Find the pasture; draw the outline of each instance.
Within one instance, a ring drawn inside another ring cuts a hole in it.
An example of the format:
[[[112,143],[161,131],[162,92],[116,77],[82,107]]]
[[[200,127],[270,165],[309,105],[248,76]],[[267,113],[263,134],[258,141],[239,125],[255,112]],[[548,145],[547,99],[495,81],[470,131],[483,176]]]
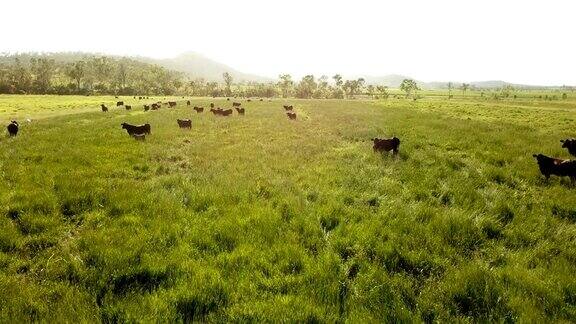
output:
[[[576,185],[557,177],[546,180],[540,174],[532,153],[569,158],[559,141],[576,135],[576,100],[545,101],[528,97],[515,100],[493,100],[476,96],[457,98],[426,97],[420,100],[302,100],[242,101],[246,116],[216,117],[209,112],[209,102],[228,109],[233,104],[224,99],[193,98],[189,107],[182,98],[122,99],[133,106],[131,112],[114,106],[115,97],[0,96],[0,259],[0,322],[46,321],[51,322],[265,321],[310,322],[519,321],[524,322],[573,321],[576,317]],[[398,156],[373,153],[371,138],[396,136],[401,140]],[[151,124],[151,134],[142,142],[127,136],[120,123]],[[178,99],[178,107],[144,112],[141,104]],[[4,126],[17,117],[21,127],[18,136],[9,139]],[[289,121],[281,105],[293,104],[298,119]],[[178,129],[177,119],[192,119],[192,129]],[[206,111],[198,115],[191,107],[204,106]],[[101,102],[109,106],[109,113],[100,112]]]

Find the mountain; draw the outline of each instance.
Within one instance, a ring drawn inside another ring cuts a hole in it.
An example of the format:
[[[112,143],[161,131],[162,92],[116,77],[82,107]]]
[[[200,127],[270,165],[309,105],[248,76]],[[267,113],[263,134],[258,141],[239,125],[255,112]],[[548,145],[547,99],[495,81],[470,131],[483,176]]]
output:
[[[165,59],[156,59],[141,57],[135,57],[135,59],[150,63],[156,64],[168,69],[181,72],[191,78],[202,78],[208,81],[215,81],[222,82],[223,78],[223,73],[227,72],[231,74],[235,82],[249,81],[254,82],[270,82],[275,80],[269,78],[241,72],[234,69],[224,64],[217,62],[197,53],[191,52],[187,52],[173,58]]]

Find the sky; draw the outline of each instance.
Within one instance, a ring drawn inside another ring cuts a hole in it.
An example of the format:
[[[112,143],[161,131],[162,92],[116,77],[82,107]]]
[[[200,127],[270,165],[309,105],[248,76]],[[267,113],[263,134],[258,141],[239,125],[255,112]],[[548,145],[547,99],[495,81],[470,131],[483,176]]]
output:
[[[1,2],[0,37],[0,52],[40,52],[75,51],[168,58],[189,51],[197,52],[243,72],[273,77],[285,72],[297,77],[306,74],[380,75],[399,74],[425,81],[458,81],[503,80],[515,83],[546,85],[576,85],[576,0],[412,0],[380,1],[362,0],[346,1],[302,0],[188,1],[166,0],[159,1],[103,0],[19,0]]]

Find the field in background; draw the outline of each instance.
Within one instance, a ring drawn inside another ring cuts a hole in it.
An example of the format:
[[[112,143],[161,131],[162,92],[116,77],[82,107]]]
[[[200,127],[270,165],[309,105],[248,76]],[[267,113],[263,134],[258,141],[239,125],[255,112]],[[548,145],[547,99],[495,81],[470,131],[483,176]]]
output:
[[[573,99],[549,101],[531,98],[493,100],[473,95],[459,98],[457,92],[453,100],[433,95],[420,100],[302,100],[242,101],[247,116],[217,117],[207,112],[198,115],[181,100],[176,108],[144,112],[140,100],[120,98],[134,105],[131,113],[113,106],[115,97],[0,96],[0,121],[4,126],[12,117],[21,121],[21,133],[15,138],[0,136],[0,322],[37,320],[54,321],[282,321],[398,321],[510,320],[539,322],[576,319],[576,187],[566,179],[543,180],[531,155],[535,152],[568,159],[558,140],[576,136],[576,103]],[[394,136],[401,138],[400,154],[396,157],[373,154],[369,138]],[[152,124],[152,134],[143,143],[132,140],[120,127],[121,122]],[[225,99],[192,98],[192,105],[230,107]],[[288,121],[281,105],[293,103],[299,120]],[[192,118],[193,130],[179,130],[176,118]],[[109,104],[110,113],[100,113],[99,103]]]

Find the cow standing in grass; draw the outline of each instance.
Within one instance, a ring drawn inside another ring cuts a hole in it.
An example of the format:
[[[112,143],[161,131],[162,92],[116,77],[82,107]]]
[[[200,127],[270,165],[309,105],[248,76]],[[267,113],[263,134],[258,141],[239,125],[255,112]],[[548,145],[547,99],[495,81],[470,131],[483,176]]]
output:
[[[147,134],[151,134],[151,128],[150,124],[136,125],[132,125],[127,123],[123,123],[121,124],[122,128],[126,130],[130,136],[136,135]]]
[[[562,140],[559,142],[563,143],[562,146],[562,148],[566,148],[571,155],[576,156],[576,139],[565,139],[567,140]]]
[[[533,154],[533,157],[536,158],[540,171],[548,180],[551,175],[562,176],[568,176],[573,182],[576,181],[576,160],[566,160],[554,158],[549,157],[542,154]]]
[[[177,121],[179,128],[186,128],[191,129],[192,125],[192,123],[190,119],[186,119],[182,120],[181,119],[177,119]]]
[[[10,137],[13,137],[17,135],[19,130],[19,125],[17,121],[11,121],[11,123],[7,126],[7,130],[9,134]]]
[[[102,112],[108,112],[108,107],[107,107],[103,104],[101,104],[101,108]]]
[[[295,120],[297,116],[295,112],[288,112],[286,113],[289,119],[294,120]]]
[[[375,138],[371,139],[373,142],[373,148],[374,152],[388,152],[392,150],[393,154],[397,154],[399,149],[400,141],[397,137],[392,137],[394,138],[387,139],[383,139]]]

